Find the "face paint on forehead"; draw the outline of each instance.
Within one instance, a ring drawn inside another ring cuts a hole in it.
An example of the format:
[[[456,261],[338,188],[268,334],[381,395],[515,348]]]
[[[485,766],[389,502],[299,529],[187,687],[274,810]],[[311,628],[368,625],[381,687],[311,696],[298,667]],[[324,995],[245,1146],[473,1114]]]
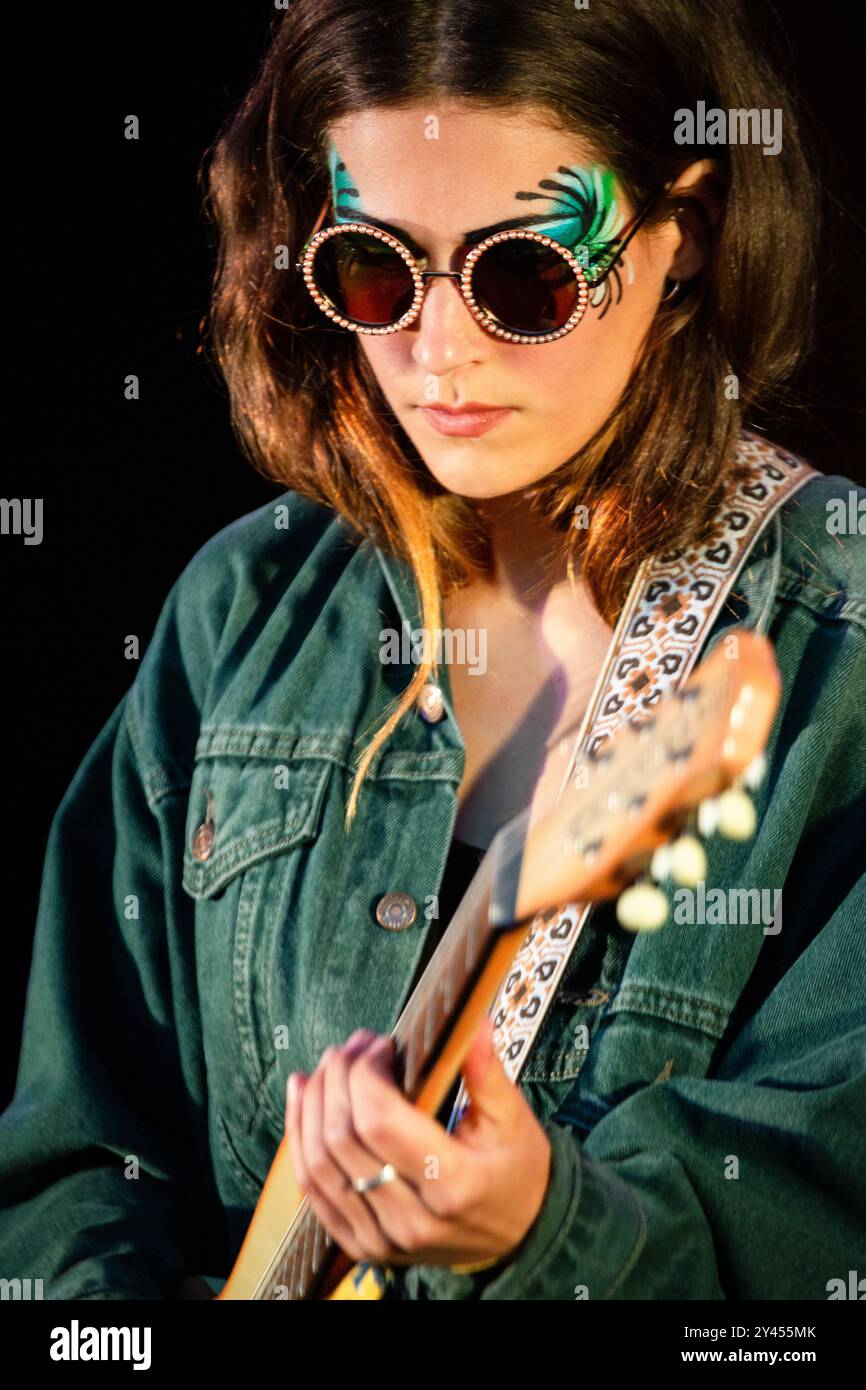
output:
[[[538,186],[544,193],[533,191],[518,191],[514,197],[523,201],[544,200],[549,206],[531,221],[532,228],[558,241],[574,254],[582,266],[590,272],[590,277],[602,271],[609,250],[624,222],[620,214],[616,191],[616,181],[613,172],[594,165],[588,169],[559,166],[554,176],[540,180]]]
[[[328,163],[334,212],[336,221],[350,221],[355,220],[360,209],[360,194],[351,177],[344,162],[340,158],[335,144],[332,139],[329,144]]]

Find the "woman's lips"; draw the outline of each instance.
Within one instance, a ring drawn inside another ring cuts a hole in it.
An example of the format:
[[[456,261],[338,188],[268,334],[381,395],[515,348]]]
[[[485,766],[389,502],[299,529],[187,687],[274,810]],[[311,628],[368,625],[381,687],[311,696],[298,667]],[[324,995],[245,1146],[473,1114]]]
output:
[[[454,412],[438,407],[418,407],[422,415],[440,434],[455,436],[477,436],[485,433],[503,420],[513,412],[511,407],[462,410]]]

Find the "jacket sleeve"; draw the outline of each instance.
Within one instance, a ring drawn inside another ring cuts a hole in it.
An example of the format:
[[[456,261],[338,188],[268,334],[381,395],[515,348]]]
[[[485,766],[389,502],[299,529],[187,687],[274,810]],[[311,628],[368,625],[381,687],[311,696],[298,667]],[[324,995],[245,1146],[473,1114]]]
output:
[[[205,1131],[205,1079],[198,1038],[192,926],[176,884],[178,856],[166,853],[172,844],[183,843],[185,787],[164,774],[147,788],[136,750],[135,685],[121,700],[85,757],[53,819],[46,851],[15,1098],[0,1119],[0,1272],[5,1278],[43,1279],[43,1298],[168,1298],[182,1274],[218,1269],[219,1208],[214,1202]]]

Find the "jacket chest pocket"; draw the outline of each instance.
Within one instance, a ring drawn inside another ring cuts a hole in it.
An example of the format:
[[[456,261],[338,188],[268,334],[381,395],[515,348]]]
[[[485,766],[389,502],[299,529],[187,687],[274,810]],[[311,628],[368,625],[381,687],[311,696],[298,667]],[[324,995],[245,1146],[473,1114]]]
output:
[[[333,763],[322,759],[208,755],[197,758],[191,785],[185,832],[182,888],[195,900],[197,981],[211,1107],[247,1145],[261,1144],[266,1155],[282,1134],[284,1119],[281,1091],[289,1070],[306,1066],[303,1051],[303,956],[308,947],[303,940],[301,898],[310,873],[321,876],[323,864],[314,862]],[[294,979],[280,979],[274,965],[278,942],[280,959],[285,961],[287,937],[299,964]],[[253,1172],[260,1167],[260,1156],[252,1151],[245,1156]]]

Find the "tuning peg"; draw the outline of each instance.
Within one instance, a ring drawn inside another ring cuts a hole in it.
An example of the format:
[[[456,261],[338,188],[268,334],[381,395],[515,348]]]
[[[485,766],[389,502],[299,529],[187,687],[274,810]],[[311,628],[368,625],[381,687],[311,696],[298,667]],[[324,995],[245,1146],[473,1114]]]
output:
[[[744,785],[753,790],[759,786],[766,772],[767,762],[764,752],[759,752],[743,773],[742,778]]]
[[[669,863],[669,871],[675,882],[685,887],[696,887],[698,883],[706,878],[707,864],[706,854],[700,840],[692,835],[686,834],[679,837],[670,848]]]
[[[669,844],[665,843],[657,847],[653,853],[649,869],[651,877],[658,882],[668,877],[670,872],[671,848]]]
[[[719,807],[717,798],[706,798],[698,804],[697,813],[697,827],[700,835],[705,838],[714,833],[718,828]]]
[[[756,827],[757,817],[754,805],[747,793],[739,788],[730,788],[718,798],[717,809],[717,825],[720,833],[728,838],[736,840],[746,840],[753,834]]]
[[[654,930],[663,925],[668,913],[667,897],[651,883],[641,882],[628,887],[618,898],[616,908],[616,916],[620,925],[631,931],[639,931]]]

